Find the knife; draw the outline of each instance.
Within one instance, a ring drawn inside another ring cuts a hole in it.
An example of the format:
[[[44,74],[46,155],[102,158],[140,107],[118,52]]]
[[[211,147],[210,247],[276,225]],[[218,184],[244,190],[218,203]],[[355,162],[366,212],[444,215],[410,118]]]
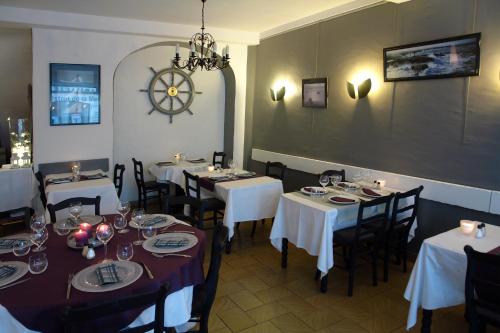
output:
[[[70,298],[71,289],[73,277],[74,277],[74,274],[69,274],[68,279],[67,286],[66,299],[69,300]]]
[[[20,284],[27,281],[31,279],[31,277],[28,277],[28,278],[14,282],[4,286],[0,287],[0,290],[8,288],[15,285]]]
[[[154,279],[154,276],[151,271],[148,267],[144,262],[140,262],[140,263],[144,268],[150,280]]]

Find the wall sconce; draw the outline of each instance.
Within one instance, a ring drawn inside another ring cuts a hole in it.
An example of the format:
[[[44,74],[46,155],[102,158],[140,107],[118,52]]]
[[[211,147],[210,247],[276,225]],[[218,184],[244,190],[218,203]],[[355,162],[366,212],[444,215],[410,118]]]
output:
[[[368,78],[359,84],[348,82],[347,83],[347,90],[350,97],[354,99],[358,98],[359,99],[365,98],[369,93],[371,89],[372,85],[371,79]]]
[[[271,95],[271,99],[274,101],[279,101],[283,100],[286,91],[285,86],[284,86],[279,89],[275,89],[271,88],[270,91]]]

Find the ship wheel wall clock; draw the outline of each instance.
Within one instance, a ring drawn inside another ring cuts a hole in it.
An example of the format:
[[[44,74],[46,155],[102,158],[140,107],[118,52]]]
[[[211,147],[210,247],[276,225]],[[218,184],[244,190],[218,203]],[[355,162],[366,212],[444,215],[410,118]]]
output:
[[[149,84],[148,89],[140,89],[141,92],[146,92],[152,105],[152,109],[148,113],[150,116],[155,110],[170,117],[171,124],[174,116],[186,111],[191,115],[194,115],[190,108],[196,94],[201,94],[201,92],[195,90],[194,82],[191,78],[192,72],[187,73],[182,70],[174,68],[167,68],[157,71],[152,66],[150,69],[154,75]]]

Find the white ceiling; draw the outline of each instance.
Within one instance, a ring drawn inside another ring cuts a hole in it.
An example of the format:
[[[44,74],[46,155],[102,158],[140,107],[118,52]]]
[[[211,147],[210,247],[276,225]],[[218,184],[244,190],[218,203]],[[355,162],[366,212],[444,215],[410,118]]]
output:
[[[255,32],[260,33],[285,24],[341,6],[351,3],[359,2],[359,0],[207,0],[205,7],[205,24],[210,27],[214,27]],[[15,7],[93,15],[126,18],[193,25],[201,25],[201,0],[196,0],[0,0],[0,5]]]

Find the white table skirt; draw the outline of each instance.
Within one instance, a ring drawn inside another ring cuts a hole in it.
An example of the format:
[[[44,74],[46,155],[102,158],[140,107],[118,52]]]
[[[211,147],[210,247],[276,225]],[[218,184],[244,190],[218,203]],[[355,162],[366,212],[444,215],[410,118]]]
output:
[[[53,184],[46,186],[45,190],[47,199],[47,203],[55,204],[67,199],[75,197],[83,197],[94,198],[97,196],[101,196],[100,207],[100,212],[102,215],[109,214],[116,214],[117,212],[116,208],[119,200],[114,184],[110,178],[103,178],[99,179],[59,184]],[[89,206],[83,206],[82,215],[94,215],[94,208]],[[70,216],[68,210],[62,210],[56,213],[57,219],[63,219]],[[57,177],[64,177],[72,174],[66,173],[68,174],[47,175],[46,179]],[[82,172],[83,175],[88,174],[95,174],[97,171],[90,171],[86,172]],[[46,211],[46,218],[48,222],[50,218],[48,211]]]
[[[206,171],[208,167],[208,162],[204,163],[194,163],[183,161],[178,164],[165,166],[157,166],[156,164],[152,164],[147,170],[155,177],[158,182],[164,182],[169,181],[179,185],[179,186],[184,187],[185,181],[185,177],[183,173],[184,169],[185,170],[190,173]]]
[[[275,216],[280,196],[283,192],[283,188],[282,181],[266,176],[225,182],[215,183],[214,193],[202,188],[202,197],[207,197],[214,196],[225,202],[226,206],[224,214],[223,224],[228,228],[229,234],[229,240],[234,236],[234,223],[241,222],[253,221],[267,218],[271,218]],[[201,177],[207,177],[215,173],[207,171],[194,173]]]
[[[193,286],[189,286],[167,296],[165,303],[164,314],[165,312],[165,325],[169,327],[173,327],[185,325],[190,318],[191,314],[191,308],[193,293]],[[0,332],[19,333],[38,333],[40,332],[31,330],[25,327],[10,314],[4,306],[0,305],[0,321],[1,325]],[[130,325],[129,327],[134,327],[151,322],[154,318],[155,307],[151,306],[143,311]],[[182,331],[181,327],[178,331]]]
[[[14,169],[4,168],[0,168],[0,212],[8,211],[25,207],[32,207],[32,201],[35,195],[36,183],[33,172],[31,168],[18,168]]]
[[[280,251],[282,250],[282,239],[285,238],[297,247],[304,249],[312,256],[317,256],[317,268],[324,276],[334,265],[333,242],[333,232],[337,230],[348,228],[356,225],[359,206],[358,204],[348,205],[335,205],[325,202],[334,193],[330,193],[324,197],[310,197],[297,192],[282,194],[278,207],[271,232],[270,239],[273,246]],[[409,235],[413,237],[417,224],[416,220]],[[372,208],[371,214],[375,213],[375,208]],[[406,206],[410,202],[402,202]]]
[[[425,240],[421,247],[410,277],[404,296],[410,303],[407,325],[408,330],[416,324],[419,307],[429,310],[465,304],[465,277],[467,265],[466,255],[463,249],[465,245],[470,245],[476,250],[482,252],[488,252],[500,245],[500,226],[486,225],[487,235],[482,239],[475,239],[474,234],[466,235],[460,232],[460,228],[453,229]]]

